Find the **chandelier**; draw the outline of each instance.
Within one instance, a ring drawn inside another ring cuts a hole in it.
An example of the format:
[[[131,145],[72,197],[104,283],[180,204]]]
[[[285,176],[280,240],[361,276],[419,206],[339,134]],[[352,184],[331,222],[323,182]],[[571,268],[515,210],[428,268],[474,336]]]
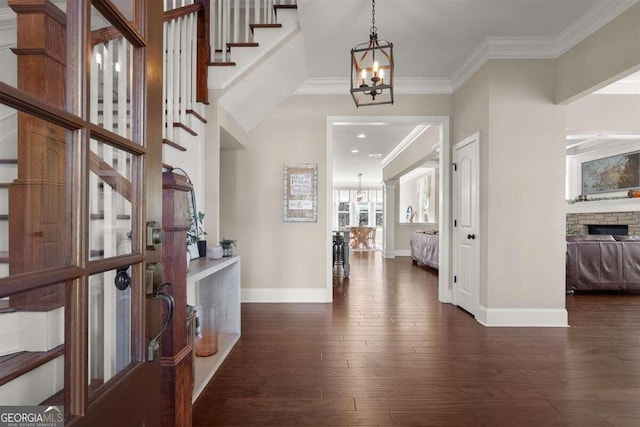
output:
[[[358,173],[358,190],[356,194],[356,200],[357,202],[361,202],[366,201],[366,194],[362,189],[362,173]]]
[[[351,51],[351,94],[357,107],[370,105],[393,104],[394,100],[393,91],[394,73],[393,44],[385,40],[379,40],[375,23],[375,0],[372,0],[372,25],[370,29],[369,42],[358,44]]]

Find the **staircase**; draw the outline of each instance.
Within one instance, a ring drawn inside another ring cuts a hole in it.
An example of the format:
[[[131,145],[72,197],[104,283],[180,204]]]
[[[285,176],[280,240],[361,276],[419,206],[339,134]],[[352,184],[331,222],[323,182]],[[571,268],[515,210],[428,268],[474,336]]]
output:
[[[165,107],[163,126],[163,165],[167,170],[178,167],[188,170],[193,165],[201,165],[204,154],[208,89],[220,89],[222,94],[217,100],[248,130],[282,99],[294,91],[304,79],[304,54],[294,0],[257,0],[211,0],[211,31],[207,22],[209,0],[166,0],[164,89]],[[11,404],[59,403],[64,376],[64,307],[44,310],[25,311],[11,307],[7,297],[0,300],[0,402]],[[130,251],[127,234],[131,229],[131,193],[127,194],[127,182],[131,181],[128,165],[131,160],[126,153],[93,140],[91,144],[90,248],[90,259],[111,257]],[[18,176],[18,156],[17,113],[0,105],[0,278],[9,276],[9,187]],[[92,122],[123,136],[130,132],[131,112],[127,97],[116,98],[127,78],[94,61],[91,91],[103,95],[91,97]],[[117,36],[94,43],[92,53],[94,58],[116,53],[121,62],[120,69],[126,69],[127,46]],[[91,283],[94,290],[90,294],[90,322],[100,322],[91,308],[113,298],[106,290],[114,279],[107,273],[95,276],[100,283]],[[6,68],[16,69],[16,58],[9,49],[14,43],[0,48],[0,59]],[[214,42],[210,47],[208,43],[209,35]],[[9,77],[7,83],[17,85]]]

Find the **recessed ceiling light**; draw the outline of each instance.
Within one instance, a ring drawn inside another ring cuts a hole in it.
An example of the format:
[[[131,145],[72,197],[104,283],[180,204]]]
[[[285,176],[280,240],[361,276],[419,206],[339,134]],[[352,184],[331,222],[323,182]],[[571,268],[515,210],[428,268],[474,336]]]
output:
[[[370,158],[378,158],[382,157],[382,154],[380,153],[371,153],[367,156]]]
[[[360,151],[356,149],[354,149],[350,151],[353,153],[357,153]]]
[[[363,133],[361,133],[356,136],[359,138],[366,138],[366,135]]]

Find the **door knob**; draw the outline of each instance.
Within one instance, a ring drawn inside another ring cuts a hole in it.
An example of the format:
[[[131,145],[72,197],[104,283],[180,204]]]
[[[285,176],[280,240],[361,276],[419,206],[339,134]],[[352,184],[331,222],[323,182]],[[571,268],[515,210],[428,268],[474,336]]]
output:
[[[467,237],[467,239],[472,240],[476,239],[475,238],[475,234],[468,234]]]

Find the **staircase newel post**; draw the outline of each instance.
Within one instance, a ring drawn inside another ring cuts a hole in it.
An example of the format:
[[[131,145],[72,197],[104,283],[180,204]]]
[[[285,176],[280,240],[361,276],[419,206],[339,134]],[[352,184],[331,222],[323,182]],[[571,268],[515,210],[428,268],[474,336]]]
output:
[[[198,12],[197,21],[197,61],[196,96],[196,101],[208,104],[208,70],[210,59],[210,0],[196,0],[204,7]]]

